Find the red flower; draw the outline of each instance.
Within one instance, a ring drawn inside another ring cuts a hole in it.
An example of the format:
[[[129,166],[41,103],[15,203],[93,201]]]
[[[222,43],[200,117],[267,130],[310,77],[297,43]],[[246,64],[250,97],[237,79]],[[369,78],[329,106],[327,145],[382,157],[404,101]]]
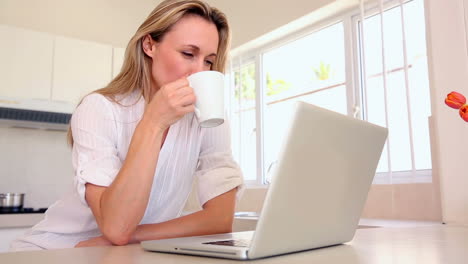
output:
[[[463,105],[461,108],[460,107],[459,113],[462,119],[466,121],[467,123],[468,121],[468,104]]]
[[[445,98],[445,103],[450,107],[455,109],[459,109],[464,105],[466,104],[466,99],[462,94],[452,91],[452,92],[448,94],[446,100]]]

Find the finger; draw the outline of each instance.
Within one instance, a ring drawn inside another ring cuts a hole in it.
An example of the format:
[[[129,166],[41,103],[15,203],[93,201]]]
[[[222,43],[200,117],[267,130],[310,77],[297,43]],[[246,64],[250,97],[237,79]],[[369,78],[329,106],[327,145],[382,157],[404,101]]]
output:
[[[194,91],[191,87],[187,86],[181,88],[174,91],[174,92],[177,98],[182,98],[189,95],[194,95]]]
[[[181,97],[178,103],[178,105],[182,106],[183,107],[191,105],[194,105],[196,101],[196,97],[194,93],[191,93],[186,95],[182,97]]]
[[[184,106],[195,103],[195,95],[192,90],[188,87],[187,88],[178,90],[179,91],[173,91],[168,94],[167,95],[167,103],[171,108],[176,109],[179,107]]]
[[[182,107],[182,110],[184,114],[192,112],[196,111],[195,110],[195,106],[196,105],[193,104],[189,105]]]
[[[177,90],[185,87],[189,87],[189,83],[187,79],[185,78],[181,78],[179,79],[178,79],[165,85],[165,89],[172,90]]]

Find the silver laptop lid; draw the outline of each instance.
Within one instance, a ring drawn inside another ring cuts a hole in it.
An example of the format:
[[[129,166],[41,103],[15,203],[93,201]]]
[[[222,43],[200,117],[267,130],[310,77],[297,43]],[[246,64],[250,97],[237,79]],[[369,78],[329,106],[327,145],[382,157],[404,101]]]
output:
[[[257,258],[343,243],[351,240],[354,234],[388,133],[387,129],[299,101],[286,139],[283,143],[278,166],[274,174],[248,254],[248,258]]]

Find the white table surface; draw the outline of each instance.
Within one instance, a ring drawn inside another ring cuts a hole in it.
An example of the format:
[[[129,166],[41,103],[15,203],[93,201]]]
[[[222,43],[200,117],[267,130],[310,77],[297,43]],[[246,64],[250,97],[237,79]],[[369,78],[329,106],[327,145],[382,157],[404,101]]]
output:
[[[140,264],[169,263],[173,264],[192,263],[253,263],[257,264],[266,263],[317,263],[324,264],[331,263],[336,264],[375,263],[391,263],[412,264],[416,263],[431,264],[441,263],[445,264],[460,263],[468,264],[468,226],[431,225],[430,226],[406,227],[368,228],[357,230],[355,237],[352,241],[343,245],[274,257],[253,261],[239,261],[200,257],[148,252],[144,251],[138,244],[125,246],[101,247],[11,253],[0,254],[0,263],[31,264],[49,264],[102,263],[123,264],[133,263]]]

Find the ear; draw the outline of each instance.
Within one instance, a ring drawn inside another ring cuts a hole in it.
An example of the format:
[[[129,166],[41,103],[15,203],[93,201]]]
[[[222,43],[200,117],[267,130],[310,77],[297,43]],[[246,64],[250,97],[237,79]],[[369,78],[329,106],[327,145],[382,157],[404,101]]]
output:
[[[152,58],[154,55],[155,47],[154,42],[150,35],[148,33],[143,39],[141,43],[142,47],[143,50],[146,55]]]

